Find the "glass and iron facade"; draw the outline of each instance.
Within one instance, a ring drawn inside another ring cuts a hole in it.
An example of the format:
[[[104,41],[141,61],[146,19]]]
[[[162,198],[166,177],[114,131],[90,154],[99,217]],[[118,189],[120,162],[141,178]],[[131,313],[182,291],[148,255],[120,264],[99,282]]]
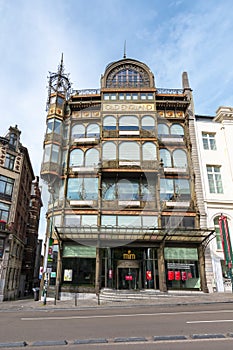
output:
[[[191,100],[192,96],[187,81],[187,74],[183,73],[183,89],[156,89],[153,74],[147,65],[136,60],[125,58],[107,66],[102,76],[100,90],[71,90],[68,75],[64,74],[63,60],[58,71],[50,76],[49,85],[47,124],[44,145],[44,156],[41,169],[41,177],[47,182],[51,196],[48,208],[47,251],[45,268],[49,275],[50,286],[56,286],[58,292],[94,290],[98,293],[102,288],[125,289],[154,289],[165,291],[172,289],[194,289],[207,291],[205,268],[205,250],[212,233],[206,229],[200,220],[200,210],[197,196],[195,179],[199,168],[192,162],[193,152],[193,116]]]

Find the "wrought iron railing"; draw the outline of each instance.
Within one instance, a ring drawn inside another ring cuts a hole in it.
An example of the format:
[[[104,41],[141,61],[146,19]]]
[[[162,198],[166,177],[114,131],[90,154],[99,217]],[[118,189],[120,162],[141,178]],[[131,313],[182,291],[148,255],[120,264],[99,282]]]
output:
[[[158,88],[156,89],[158,94],[162,94],[177,95],[181,95],[185,92],[184,91],[183,89],[167,88]],[[100,89],[82,89],[78,90],[74,89],[71,91],[71,95],[91,95],[100,94]]]

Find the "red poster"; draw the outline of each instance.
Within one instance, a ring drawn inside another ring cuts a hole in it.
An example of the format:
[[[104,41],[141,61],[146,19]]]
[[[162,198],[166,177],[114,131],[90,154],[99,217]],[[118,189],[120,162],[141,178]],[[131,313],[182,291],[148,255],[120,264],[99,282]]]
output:
[[[133,279],[133,276],[131,275],[126,275],[125,278],[125,280],[130,281],[134,280]]]
[[[186,271],[182,271],[182,281],[186,281],[187,279],[187,272]]]
[[[174,271],[168,271],[168,280],[170,281],[174,280],[175,275]]]
[[[181,280],[181,272],[179,271],[175,271],[175,280]]]

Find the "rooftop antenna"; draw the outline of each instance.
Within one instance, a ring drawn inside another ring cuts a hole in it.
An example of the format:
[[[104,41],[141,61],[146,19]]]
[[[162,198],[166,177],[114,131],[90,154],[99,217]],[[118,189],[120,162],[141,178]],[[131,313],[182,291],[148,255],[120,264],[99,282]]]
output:
[[[126,58],[126,41],[125,39],[124,46],[124,54],[123,58]]]

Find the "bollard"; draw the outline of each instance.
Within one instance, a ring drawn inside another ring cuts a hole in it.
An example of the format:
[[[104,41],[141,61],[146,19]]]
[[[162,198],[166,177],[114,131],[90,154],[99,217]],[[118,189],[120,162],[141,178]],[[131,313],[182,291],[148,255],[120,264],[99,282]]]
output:
[[[77,293],[75,293],[75,306],[77,306]]]
[[[100,304],[100,293],[97,293],[97,302],[99,306]]]

